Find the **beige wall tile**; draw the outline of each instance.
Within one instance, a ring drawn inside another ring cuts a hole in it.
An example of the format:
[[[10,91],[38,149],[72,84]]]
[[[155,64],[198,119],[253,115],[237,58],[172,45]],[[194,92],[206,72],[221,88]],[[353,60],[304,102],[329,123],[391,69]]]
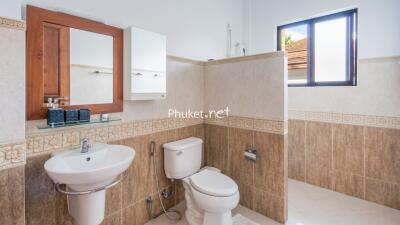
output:
[[[306,131],[305,126],[306,122],[298,120],[289,120],[288,147],[288,177],[294,179],[305,182],[306,163],[305,156],[306,158],[305,145],[305,135]]]
[[[0,171],[0,218],[2,224],[19,225],[24,225],[25,217],[25,205],[24,190],[25,186],[24,181],[24,166],[20,166],[18,167]]]
[[[392,183],[388,183],[381,181],[373,179],[366,178],[366,188],[365,199],[369,201],[375,202],[379,204],[385,205],[396,209],[400,209],[400,186],[396,184]]]
[[[331,187],[332,158],[332,129],[331,124],[326,123],[312,122],[307,123],[306,136],[306,147],[306,182],[315,185],[330,189]]]
[[[400,97],[398,89],[398,85],[400,82],[400,66],[397,59],[392,61],[382,62],[369,62],[359,64],[357,75],[357,86],[349,88],[344,86],[340,87],[334,87],[314,88],[310,87],[304,88],[289,88],[289,110],[324,112],[335,112],[349,114],[368,115],[398,117],[400,110]]]
[[[95,131],[96,136],[95,137],[95,141],[98,142],[107,142],[109,137],[108,128],[109,127],[102,127],[100,128],[96,128]]]
[[[366,176],[372,178],[379,179],[384,181],[389,182],[400,184],[400,138],[400,130],[389,129],[379,128],[367,128],[365,135],[366,149],[365,147],[366,155]]]
[[[108,128],[108,139],[107,139],[108,141],[113,140],[117,140],[122,139],[123,135],[122,134],[122,129],[121,125],[115,125],[117,126],[112,126]]]
[[[76,131],[66,132],[62,134],[62,146],[63,148],[67,148],[77,146],[80,144],[80,134],[78,130]]]
[[[43,136],[31,136],[33,137],[29,137],[26,139],[27,143],[27,153],[33,153],[42,152],[43,150],[44,140]]]
[[[0,27],[0,105],[3,106],[0,112],[0,143],[10,142],[18,140],[19,141],[25,139],[25,100],[26,96],[25,91],[26,87],[25,82],[25,30],[12,29],[4,27]]]
[[[43,151],[48,152],[48,151],[52,151],[61,149],[62,145],[62,137],[61,133],[54,133],[56,134],[51,134],[44,136],[44,140]]]

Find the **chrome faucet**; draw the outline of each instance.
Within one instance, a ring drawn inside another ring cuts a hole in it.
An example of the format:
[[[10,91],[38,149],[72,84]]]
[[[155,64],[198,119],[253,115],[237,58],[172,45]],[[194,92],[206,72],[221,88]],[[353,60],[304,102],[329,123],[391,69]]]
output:
[[[81,153],[86,153],[90,150],[91,146],[90,142],[88,138],[83,138],[81,141]]]

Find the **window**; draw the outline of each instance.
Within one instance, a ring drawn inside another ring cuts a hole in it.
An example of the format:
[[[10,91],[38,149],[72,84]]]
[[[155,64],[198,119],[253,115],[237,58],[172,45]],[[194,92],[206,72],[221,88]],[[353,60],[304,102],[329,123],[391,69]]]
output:
[[[347,11],[307,20],[285,25],[278,27],[278,44],[277,49],[287,51],[288,55],[288,82],[289,86],[356,86],[357,60],[357,25],[357,9]]]

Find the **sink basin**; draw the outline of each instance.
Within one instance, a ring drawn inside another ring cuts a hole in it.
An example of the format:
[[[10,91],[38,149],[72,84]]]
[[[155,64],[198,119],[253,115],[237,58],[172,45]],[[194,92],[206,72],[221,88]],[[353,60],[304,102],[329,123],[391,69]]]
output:
[[[47,173],[55,183],[67,184],[70,189],[81,191],[98,188],[108,184],[114,180],[131,165],[135,155],[135,151],[129,147],[120,145],[94,144],[87,153],[81,153],[81,149],[77,149],[56,154],[45,163],[44,166]]]
[[[45,162],[44,167],[47,173],[54,182],[58,183],[54,188],[59,192],[68,196],[68,211],[75,220],[78,225],[100,225],[104,219],[105,205],[105,189],[114,185],[118,182],[117,177],[131,165],[135,156],[135,150],[126,146],[102,144],[95,144],[87,153],[83,153],[78,149],[58,153]],[[59,184],[66,184],[66,190],[61,190]]]

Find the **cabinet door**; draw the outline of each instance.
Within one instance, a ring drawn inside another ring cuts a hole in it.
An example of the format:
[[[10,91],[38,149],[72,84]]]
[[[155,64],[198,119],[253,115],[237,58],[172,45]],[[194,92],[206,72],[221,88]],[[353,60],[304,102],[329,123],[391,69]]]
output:
[[[144,71],[134,71],[131,76],[132,93],[165,93],[166,91],[166,80],[165,73],[154,72]]]
[[[137,28],[132,28],[132,36],[131,34],[132,42],[132,69],[137,70],[144,70],[151,71],[166,72],[166,40],[165,36],[149,31],[144,30]]]

